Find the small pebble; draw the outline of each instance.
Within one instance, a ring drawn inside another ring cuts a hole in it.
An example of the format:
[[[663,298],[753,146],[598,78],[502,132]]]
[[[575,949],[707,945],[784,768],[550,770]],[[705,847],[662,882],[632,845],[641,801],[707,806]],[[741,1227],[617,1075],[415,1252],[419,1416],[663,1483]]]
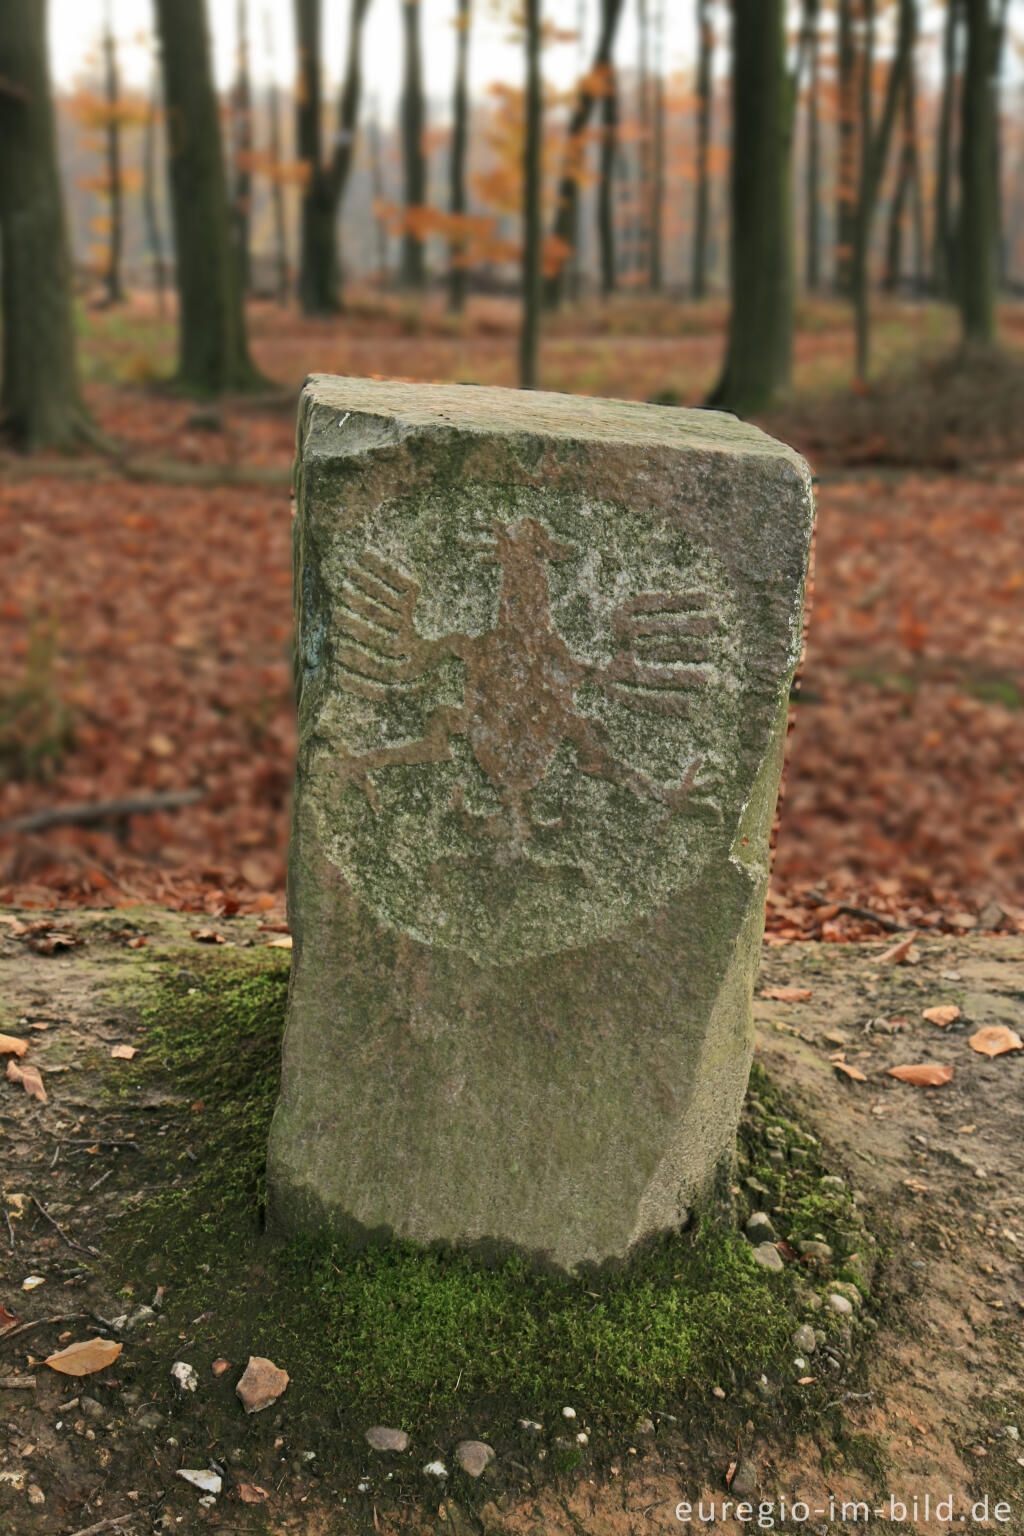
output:
[[[799,1250],[802,1257],[814,1259],[824,1263],[832,1262],[833,1250],[827,1243],[815,1240],[799,1243]]]
[[[576,1438],[576,1442],[581,1445],[585,1445],[589,1443],[589,1436],[583,1431],[577,1433]]]
[[[434,1460],[426,1464],[423,1469],[424,1473],[439,1478],[447,1478],[448,1472],[443,1462],[439,1460]]]
[[[45,1496],[41,1488],[35,1484],[29,1484],[27,1491],[28,1502],[34,1506],[42,1506],[45,1502]]]
[[[170,1373],[172,1378],[183,1391],[196,1392],[199,1383],[197,1373],[189,1363],[182,1361],[177,1361],[172,1365]]]
[[[236,1393],[248,1414],[258,1412],[275,1403],[289,1384],[289,1374],[265,1357],[250,1356],[246,1369],[236,1386]]]
[[[492,1447],[482,1441],[469,1440],[458,1443],[455,1449],[455,1456],[461,1468],[469,1477],[479,1478],[487,1467],[495,1458],[495,1453]]]
[[[570,1420],[575,1419],[577,1415],[575,1408],[566,1405],[562,1410],[562,1415],[565,1419]]]
[[[784,1267],[782,1258],[774,1244],[770,1242],[763,1242],[753,1249],[752,1256],[756,1263],[772,1272],[781,1272]]]
[[[383,1452],[395,1452],[400,1453],[406,1451],[411,1443],[409,1435],[404,1430],[377,1425],[367,1429],[365,1437],[371,1448]]]
[[[543,1426],[538,1421],[522,1418],[518,1420],[520,1427],[528,1431],[536,1433],[541,1432]]]
[[[221,1492],[222,1484],[221,1476],[209,1469],[184,1469],[178,1468],[177,1475],[205,1493],[216,1495]]]
[[[853,1313],[853,1308],[852,1304],[848,1298],[837,1293],[831,1293],[827,1298],[827,1306],[834,1312],[840,1315],[849,1315]]]
[[[757,1467],[748,1459],[744,1458],[739,1461],[729,1486],[730,1493],[743,1498],[755,1493],[758,1477]]]
[[[802,1353],[808,1355],[813,1354],[817,1343],[814,1329],[809,1324],[802,1324],[793,1333],[791,1342],[796,1349]]]
[[[745,1225],[745,1233],[749,1241],[756,1245],[767,1242],[774,1243],[776,1236],[776,1232],[769,1216],[764,1211],[755,1211],[748,1219]]]

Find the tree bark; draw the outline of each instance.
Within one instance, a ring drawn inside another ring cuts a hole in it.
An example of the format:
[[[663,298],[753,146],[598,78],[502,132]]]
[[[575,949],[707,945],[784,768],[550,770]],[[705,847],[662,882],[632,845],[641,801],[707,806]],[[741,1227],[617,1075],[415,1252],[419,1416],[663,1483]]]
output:
[[[45,0],[0,6],[0,227],[2,343],[3,372],[0,405],[7,429],[28,452],[65,447],[80,436],[85,424],[77,384],[69,251],[57,157],[56,135],[47,60]]]
[[[838,11],[837,65],[838,77],[838,174],[836,214],[835,289],[839,295],[848,295],[851,290],[851,282],[857,182],[857,110],[855,97],[856,87],[856,52],[853,33],[852,0],[839,0]]]
[[[108,262],[105,280],[108,304],[113,305],[123,302],[124,295],[121,275],[123,240],[123,210],[121,156],[120,87],[116,48],[108,0],[104,21],[103,47],[106,108],[105,138],[106,150],[109,217],[110,221]]]
[[[955,244],[952,196],[953,140],[957,45],[962,0],[946,0],[943,36],[941,105],[937,132],[933,247],[932,252],[932,284],[936,296],[949,297],[953,288],[955,265]]]
[[[618,132],[619,116],[617,72],[609,56],[604,79],[604,93],[602,97],[602,127],[599,162],[599,177],[597,207],[597,219],[602,295],[608,297],[617,289],[617,266],[615,212],[615,191],[618,154]],[[616,0],[603,0],[603,15]]]
[[[915,290],[921,292],[923,252],[923,211],[921,207],[916,102],[916,72],[910,59],[902,93],[901,145],[895,186],[890,206],[886,246],[886,265],[883,286],[890,293],[897,293],[901,286],[903,275],[904,230],[909,209],[913,224],[915,259]]]
[[[663,284],[663,242],[665,175],[665,131],[666,125],[664,37],[665,0],[655,0],[654,27],[654,43],[655,65],[652,87],[652,139],[649,264],[649,287],[653,293],[661,292]]]
[[[895,53],[890,66],[882,113],[876,129],[872,123],[872,92],[874,61],[875,0],[861,0],[865,30],[861,75],[861,174],[855,221],[852,279],[856,332],[856,370],[858,379],[866,380],[869,362],[868,266],[872,223],[883,173],[888,155],[897,108],[909,72],[916,33],[916,0],[899,0],[898,32]]]
[[[580,173],[585,131],[601,88],[609,91],[603,101],[614,100],[614,77],[611,59],[617,29],[623,8],[623,0],[602,0],[600,31],[590,72],[583,78],[567,127],[565,159],[559,184],[552,234],[557,241],[572,247],[576,231]],[[557,307],[564,289],[567,261],[544,282],[544,302],[550,308]],[[606,175],[604,147],[602,143],[601,192],[605,189]],[[610,185],[614,174],[609,165],[607,178]],[[599,212],[599,221],[603,230],[604,215]],[[604,237],[602,232],[602,253],[604,253]]]
[[[145,124],[143,150],[143,180],[142,191],[143,213],[154,284],[156,289],[159,314],[163,316],[166,306],[167,264],[158,209],[156,160],[159,84],[154,73]]]
[[[353,0],[349,14],[348,50],[332,156],[326,161],[322,149],[322,93],[321,0],[295,0],[299,63],[299,83],[296,124],[299,157],[307,169],[302,201],[299,295],[304,312],[311,314],[330,314],[340,309],[340,270],[337,235],[338,214],[353,160],[362,84],[361,59],[362,32],[370,0]]]
[[[709,208],[709,185],[708,166],[711,128],[712,92],[712,72],[714,40],[708,0],[697,0],[698,57],[696,91],[698,102],[696,132],[694,225],[692,267],[692,293],[696,301],[706,298],[707,278]]]
[[[154,0],[161,47],[180,322],[178,383],[187,390],[208,395],[256,387],[263,382],[250,361],[224,162],[219,111],[213,81],[204,0]]]
[[[404,176],[404,202],[406,214],[426,206],[427,170],[423,146],[425,111],[423,91],[419,0],[401,0],[404,34],[404,77],[400,110]],[[424,240],[408,226],[402,235],[401,282],[404,287],[415,290],[424,289],[426,282]]]
[[[466,162],[469,120],[468,57],[471,20],[471,0],[457,0],[456,39],[456,61],[453,100],[453,119],[450,178],[450,211],[455,221],[460,221],[466,213]],[[449,309],[457,313],[464,309],[467,295],[468,273],[464,263],[464,238],[457,233],[450,246]]]
[[[384,199],[384,179],[381,146],[381,137],[378,105],[375,99],[372,105],[368,133],[372,194],[374,204],[379,205]],[[379,212],[374,212],[377,248],[377,276],[382,287],[388,280],[388,232],[385,220]]]
[[[793,301],[790,150],[792,134],[793,86],[785,64],[785,0],[734,0],[733,17],[731,228],[731,306],[726,360],[722,376],[708,404],[744,415],[759,411],[790,381]]]
[[[805,280],[808,291],[815,294],[821,286],[820,116],[819,111],[820,68],[820,25],[819,0],[804,0],[803,20],[804,48],[809,72],[807,106],[807,153],[805,175],[806,259]]]
[[[960,168],[961,202],[958,248],[959,257],[958,292],[963,338],[968,343],[991,345],[995,337],[996,236],[995,137],[996,133],[993,82],[993,29],[988,0],[965,0],[966,32],[966,54],[963,89]]]
[[[243,292],[247,293],[251,287],[250,238],[252,188],[251,158],[253,146],[252,107],[249,56],[248,0],[237,0],[236,20],[237,34],[236,75],[232,101],[234,168],[232,211],[237,264]]]
[[[282,175],[282,143],[280,113],[280,94],[276,80],[272,74],[268,90],[267,104],[269,128],[270,190],[273,222],[277,302],[282,306],[287,305],[290,286],[286,213]],[[275,54],[272,14],[269,8],[264,12],[264,27],[267,56],[272,62]]]
[[[535,389],[537,382],[540,319],[543,299],[541,251],[542,243],[542,167],[541,163],[543,112],[540,58],[541,46],[541,0],[526,0],[524,17],[526,68],[524,156],[523,163],[523,195],[522,318],[519,355],[519,383],[521,389]]]

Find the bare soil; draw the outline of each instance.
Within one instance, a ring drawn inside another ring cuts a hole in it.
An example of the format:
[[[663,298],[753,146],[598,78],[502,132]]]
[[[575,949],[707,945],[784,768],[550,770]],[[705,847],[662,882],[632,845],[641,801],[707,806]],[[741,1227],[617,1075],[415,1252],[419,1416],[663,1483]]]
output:
[[[7,1223],[0,1224],[0,1302],[18,1320],[0,1333],[0,1419],[8,1434],[0,1456],[0,1531],[5,1536],[66,1536],[84,1530],[298,1533],[418,1531],[613,1536],[682,1529],[677,1504],[716,1501],[716,1531],[757,1528],[721,1512],[730,1464],[748,1459],[757,1470],[756,1501],[807,1500],[808,1518],[776,1527],[820,1532],[861,1529],[838,1505],[860,1499],[885,1512],[890,1496],[906,1506],[906,1519],[874,1519],[880,1530],[938,1533],[975,1528],[1024,1534],[1024,1189],[1021,1182],[1024,1051],[989,1059],[970,1049],[969,1037],[983,1025],[1004,1024],[1024,1034],[1024,941],[1017,937],[918,937],[909,964],[881,964],[886,945],[800,944],[766,947],[760,986],[809,988],[811,999],[793,1004],[757,998],[758,1058],[827,1150],[831,1165],[864,1195],[882,1236],[883,1260],[876,1287],[878,1328],[867,1351],[808,1430],[751,1426],[731,1444],[709,1435],[683,1439],[663,1416],[654,1434],[601,1450],[573,1479],[553,1478],[534,1464],[514,1486],[493,1471],[493,1493],[468,1512],[424,1476],[421,1499],[392,1505],[347,1483],[350,1462],[306,1464],[291,1434],[302,1383],[254,1423],[238,1409],[240,1456],[232,1462],[230,1446],[208,1448],[227,1464],[224,1491],[210,1508],[176,1474],[190,1401],[149,1429],[139,1422],[173,1358],[187,1358],[190,1318],[179,1319],[154,1342],[144,1327],[125,1336],[124,1354],[107,1371],[77,1381],[41,1364],[49,1353],[152,1297],[121,1295],[108,1250],[123,1205],[147,1189],[168,1097],[150,1091],[112,1096],[111,1073],[132,1074],[132,1061],[111,1059],[112,1047],[134,1041],[141,992],[197,945],[195,916],[140,910],[60,914],[59,927],[85,942],[45,955],[15,931],[38,913],[0,913],[0,1030],[26,1038],[49,1095],[41,1105],[13,1082],[2,1085],[0,1163]],[[953,1080],[939,1088],[915,1088],[886,1075],[892,1066],[927,1061],[952,1065]],[[217,920],[218,932],[236,945],[265,944],[277,936],[251,916]],[[953,1520],[912,1518],[926,1495],[953,1499]],[[924,1020],[925,1008],[958,1005],[961,1016],[945,1029]],[[1006,1517],[970,1524],[973,1503],[1008,1504]],[[867,1080],[851,1080],[833,1062],[838,1053]],[[257,1504],[242,1503],[242,1486],[261,1490]]]

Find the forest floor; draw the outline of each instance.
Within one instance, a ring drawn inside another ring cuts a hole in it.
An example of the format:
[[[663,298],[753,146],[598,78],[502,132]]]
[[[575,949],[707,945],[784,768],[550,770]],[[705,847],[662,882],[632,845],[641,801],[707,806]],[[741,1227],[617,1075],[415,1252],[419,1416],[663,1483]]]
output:
[[[0,561],[6,574],[0,616],[0,899],[25,905],[157,902],[212,913],[282,910],[294,737],[290,676],[291,591],[288,489],[297,392],[306,371],[513,383],[516,308],[506,300],[480,299],[459,319],[439,307],[356,293],[338,321],[310,321],[263,303],[252,308],[253,355],[276,389],[257,398],[197,406],[169,390],[174,326],[145,303],[87,316],[82,347],[89,403],[100,425],[120,444],[121,459],[26,460],[0,453]],[[1008,356],[949,362],[954,317],[941,307],[890,302],[875,318],[876,388],[850,392],[850,317],[836,303],[801,308],[794,394],[764,424],[809,454],[820,477],[815,596],[768,919],[772,937],[870,938],[886,925],[957,931],[1024,929],[1024,364],[1024,304],[1006,306],[1000,318]],[[550,321],[542,358],[544,384],[557,389],[697,403],[713,381],[722,348],[724,309],[636,299]],[[58,805],[181,791],[201,796],[185,809],[109,820],[105,825],[22,832],[3,824]]]
[[[221,947],[196,939],[190,917],[148,908],[127,915],[67,911],[47,925],[34,913],[0,912],[1,1025],[29,1042],[20,1065],[38,1069],[46,1104],[7,1082],[0,1115],[0,1163],[7,1228],[0,1240],[0,1404],[8,1439],[0,1455],[0,1530],[23,1536],[64,1536],[95,1527],[131,1533],[206,1530],[302,1536],[449,1531],[459,1536],[632,1536],[684,1528],[677,1504],[718,1508],[717,1531],[751,1529],[727,1510],[729,1475],[745,1477],[744,1497],[773,1508],[778,1528],[826,1532],[860,1529],[868,1517],[846,1520],[831,1511],[863,1499],[884,1530],[942,1536],[954,1529],[1024,1531],[1024,1202],[1018,1172],[1024,1125],[1024,1051],[988,1058],[968,1044],[979,1028],[1024,1031],[1024,940],[1014,937],[928,935],[902,964],[883,961],[884,943],[766,948],[755,1008],[758,1060],[789,1103],[784,1161],[800,1143],[850,1192],[878,1240],[879,1262],[851,1334],[839,1327],[804,1360],[785,1348],[770,1391],[728,1366],[751,1351],[743,1328],[768,1329],[774,1297],[790,1282],[830,1293],[840,1260],[818,1267],[783,1241],[784,1274],[762,1272],[764,1317],[729,1322],[709,1377],[699,1361],[646,1405],[650,1423],[611,1421],[573,1375],[560,1376],[526,1403],[503,1400],[503,1357],[490,1361],[493,1392],[455,1411],[444,1351],[411,1369],[435,1384],[426,1412],[390,1407],[414,1434],[407,1455],[374,1454],[363,1439],[377,1398],[378,1340],[363,1335],[362,1371],[332,1379],[324,1408],[321,1363],[363,1319],[335,1308],[326,1289],[272,1270],[258,1240],[244,1239],[221,1214],[174,1234],[168,1201],[194,1185],[204,1210],[226,1169],[217,1150],[223,1104],[193,1099],[196,1081],[169,1058],[148,1004],[167,982],[200,990],[205,966],[288,965],[254,916],[220,921]],[[233,1390],[249,1352],[271,1358],[292,1380],[273,1408],[246,1418]],[[107,1368],[76,1380],[44,1364],[50,1353],[89,1336],[124,1346]],[[494,1443],[498,1458],[477,1483],[454,1471],[453,1442],[465,1433]],[[953,1068],[944,1086],[918,1087],[890,1076],[890,1068],[925,1062]],[[566,1456],[558,1403],[573,1403],[590,1443]],[[400,1277],[385,1331],[409,1329],[409,1300]],[[122,1233],[156,1211],[148,1249],[124,1248]],[[175,1475],[182,1466],[222,1478],[214,1497]],[[178,1390],[169,1373],[176,1360],[196,1370],[195,1390]],[[781,1499],[806,1502],[808,1518],[783,1521]],[[314,1339],[303,1344],[294,1316],[311,1307]],[[764,1198],[781,1233],[794,1231],[765,1189]],[[945,1026],[923,1016],[936,1006],[959,1011]],[[453,1471],[444,1481],[423,1470],[435,1458]],[[934,1519],[937,1502],[950,1499],[952,1514]],[[276,1038],[265,1057],[272,1089]],[[524,1407],[538,1429],[516,1428]],[[767,995],[789,987],[799,1002]],[[252,1054],[243,1034],[232,1054]]]

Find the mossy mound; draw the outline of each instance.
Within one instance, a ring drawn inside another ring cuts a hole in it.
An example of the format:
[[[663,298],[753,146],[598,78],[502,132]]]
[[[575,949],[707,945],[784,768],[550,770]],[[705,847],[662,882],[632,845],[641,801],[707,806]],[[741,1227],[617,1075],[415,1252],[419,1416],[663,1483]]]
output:
[[[845,1188],[830,1185],[820,1149],[784,1111],[775,1090],[759,1070],[743,1131],[735,1190],[740,1218],[751,1208],[769,1208],[779,1234],[827,1241],[838,1255],[834,1273],[791,1262],[781,1274],[759,1268],[732,1212],[706,1213],[691,1229],[650,1244],[617,1270],[576,1280],[539,1274],[514,1256],[488,1265],[466,1253],[387,1244],[354,1251],[324,1236],[271,1248],[262,1233],[263,1161],[276,1090],[288,965],[267,952],[252,958],[213,956],[170,974],[142,1015],[144,1075],[126,1093],[173,1091],[146,1192],[128,1203],[118,1229],[119,1265],[131,1305],[166,1286],[166,1308],[150,1323],[152,1347],[167,1354],[167,1371],[146,1370],[146,1384],[164,1383],[155,1405],[175,1411],[169,1363],[183,1357],[197,1369],[202,1385],[178,1433],[198,1451],[244,1439],[266,1440],[282,1421],[277,1410],[242,1423],[233,1388],[248,1354],[265,1355],[288,1370],[292,1382],[281,1405],[291,1445],[318,1459],[367,1461],[363,1433],[374,1422],[404,1427],[424,1451],[467,1436],[486,1439],[502,1453],[560,1468],[618,1452],[646,1417],[688,1431],[765,1414],[796,1425],[835,1389],[835,1369],[823,1353],[813,1382],[798,1384],[791,1336],[807,1320],[848,1357],[851,1319],[834,1316],[820,1300],[842,1278],[866,1288],[866,1267],[848,1272],[846,1255],[871,1250],[855,1205]],[[219,1356],[240,1367],[215,1380],[211,1366]],[[543,1433],[521,1427],[523,1418],[543,1425]]]

